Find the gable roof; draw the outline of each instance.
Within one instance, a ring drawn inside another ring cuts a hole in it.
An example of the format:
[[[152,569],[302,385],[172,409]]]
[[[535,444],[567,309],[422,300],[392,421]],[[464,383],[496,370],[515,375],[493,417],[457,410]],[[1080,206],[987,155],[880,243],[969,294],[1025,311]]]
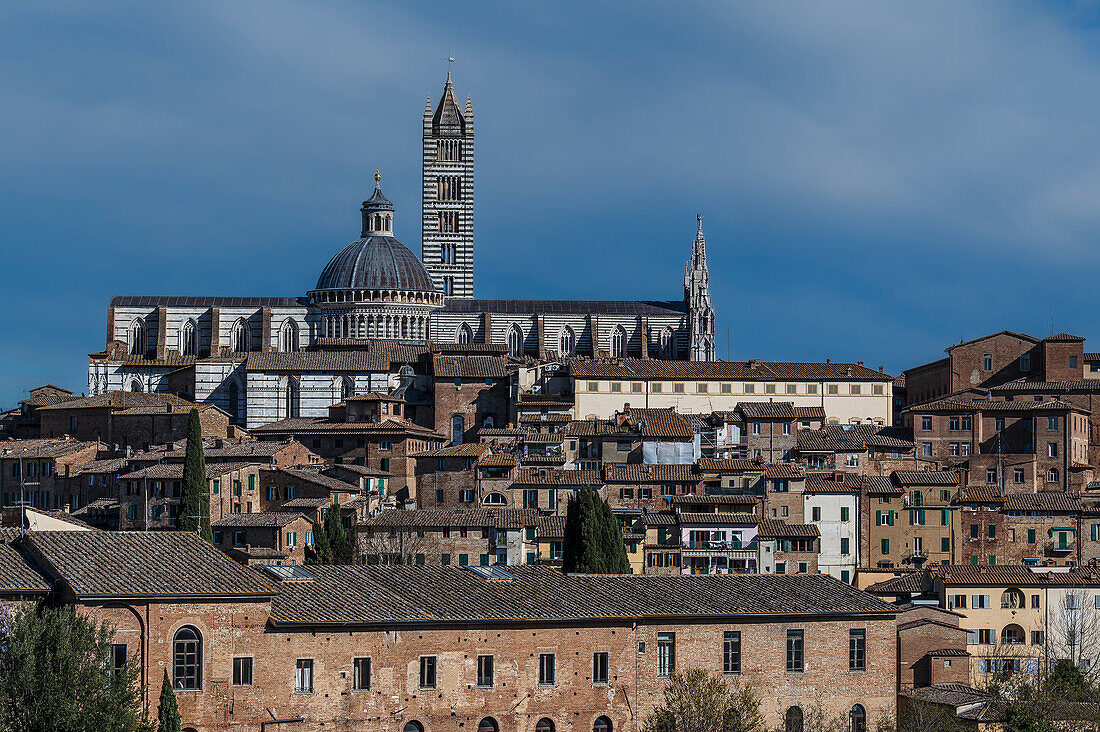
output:
[[[78,598],[136,598],[169,597],[252,598],[265,599],[273,594],[274,588],[254,572],[238,564],[195,534],[184,532],[63,532],[33,532],[23,539],[23,546],[41,561],[47,574],[58,579]]]
[[[434,375],[438,378],[472,378],[499,379],[508,377],[507,360],[505,356],[487,356],[483,355],[467,356],[434,355],[432,359]]]
[[[671,575],[564,575],[548,567],[510,566],[504,568],[512,580],[488,581],[471,569],[448,566],[415,567],[327,566],[309,568],[316,581],[284,584],[272,604],[271,620],[275,624],[378,624],[390,622],[423,623],[458,622],[471,620],[497,622],[541,620],[561,621],[596,618],[639,619],[673,617],[818,616],[853,613],[891,618],[897,609],[827,575]]]

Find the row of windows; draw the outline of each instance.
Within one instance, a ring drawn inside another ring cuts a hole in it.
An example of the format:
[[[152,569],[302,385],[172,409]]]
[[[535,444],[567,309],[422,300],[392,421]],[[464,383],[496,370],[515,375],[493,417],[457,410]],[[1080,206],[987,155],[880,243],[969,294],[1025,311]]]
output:
[[[702,394],[716,393],[723,394],[778,394],[776,393],[819,395],[819,383],[805,383],[801,392],[797,383],[780,384],[764,382],[759,392],[756,382],[742,382],[740,391],[734,391],[735,384],[728,382],[696,382],[691,393]],[[666,393],[681,394],[686,393],[686,382],[650,382],[649,393]],[[849,384],[845,394],[858,395],[868,393],[875,395],[884,395],[884,384],[871,384],[869,392],[865,391],[865,384]],[[616,393],[624,391],[624,382],[611,381],[607,383],[607,390]],[[588,392],[601,392],[603,382],[589,381],[585,387]],[[628,382],[630,393],[644,393],[644,386],[642,382]],[[838,395],[841,391],[841,384],[826,384],[826,395]]]
[[[203,647],[201,635],[194,627],[184,626],[177,631],[173,640],[173,686],[180,691],[202,689]],[[676,632],[658,632],[656,636],[656,674],[662,677],[668,677],[676,668]],[[742,673],[742,636],[740,631],[724,631],[721,651],[723,673],[732,675]],[[801,673],[806,667],[805,630],[791,629],[786,631],[786,672]],[[867,668],[866,629],[850,629],[849,634],[849,671],[864,672]],[[314,659],[300,657],[295,664],[295,693],[314,693]],[[438,688],[438,661],[435,655],[426,655],[419,658],[419,689],[433,690]],[[371,657],[355,657],[353,661],[353,690],[365,691],[371,688]],[[477,659],[477,687],[492,688],[495,684],[495,659],[493,655],[479,655]],[[554,686],[556,682],[556,655],[552,652],[539,654],[538,681],[539,686]],[[610,665],[608,652],[593,652],[591,683],[596,684],[609,684]],[[252,685],[253,658],[239,657],[233,659],[233,684],[237,686]],[[639,653],[645,653],[645,642],[640,642],[638,648]]]
[[[197,323],[193,320],[188,320],[178,329],[178,352],[184,356],[197,356],[199,348]],[[230,332],[230,344],[236,353],[245,353],[252,350],[252,338],[251,329],[247,321],[240,317],[232,326]],[[136,319],[131,323],[128,333],[128,339],[131,355],[142,356],[146,353],[148,345],[145,322],[141,319]],[[284,352],[298,351],[300,346],[298,325],[292,320],[288,319],[282,325],[279,331],[279,349]]]

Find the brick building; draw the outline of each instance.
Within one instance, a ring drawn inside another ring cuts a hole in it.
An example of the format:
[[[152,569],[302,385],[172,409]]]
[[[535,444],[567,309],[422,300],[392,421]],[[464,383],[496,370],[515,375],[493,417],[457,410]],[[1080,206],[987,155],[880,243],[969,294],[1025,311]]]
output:
[[[21,503],[43,509],[79,508],[89,502],[108,495],[110,487],[80,475],[82,466],[92,463],[105,447],[102,443],[65,438],[40,438],[24,440],[9,440],[0,442],[0,506],[9,506]]]
[[[1006,492],[1081,491],[1092,481],[1093,471],[1089,461],[1090,424],[1088,411],[1062,400],[1026,401],[995,401],[985,397],[967,395],[945,398],[912,407],[904,412],[905,424],[911,428],[920,458],[969,471],[969,483],[996,485]]]
[[[503,427],[509,424],[511,413],[511,388],[507,360],[499,356],[456,356],[434,355],[432,360],[433,374],[433,399],[436,431],[449,437],[452,443],[477,441],[478,429]]]
[[[387,475],[388,491],[403,500],[415,499],[415,468],[414,455],[439,446],[445,441],[444,435],[414,423],[405,416],[408,408],[401,400],[385,395],[371,393],[347,399],[330,407],[328,418],[290,418],[264,425],[252,430],[259,441],[296,439],[331,465],[355,465],[379,471]]]
[[[231,513],[212,521],[214,545],[242,564],[305,564],[307,547],[313,546],[312,519],[303,514],[291,511],[277,512]]]
[[[534,530],[537,526],[534,512],[511,509],[475,509],[458,509],[385,510],[362,523],[357,530],[357,550],[361,563],[371,565],[384,564],[477,566],[535,564]]]
[[[123,450],[127,448],[147,450],[152,445],[186,440],[190,410],[198,410],[203,437],[222,438],[233,436],[229,415],[212,404],[194,403],[171,394],[113,391],[94,396],[82,397],[39,408],[41,437],[71,436],[77,439],[100,441]]]
[[[124,530],[139,529],[171,529],[178,525],[184,465],[175,463],[155,465],[122,475],[119,479],[123,489],[119,499],[119,528]],[[210,498],[210,519],[214,520],[233,513],[254,513],[260,511],[261,499],[259,488],[259,476],[262,464],[239,462],[235,463],[213,463],[206,465],[207,487]]]
[[[152,710],[165,668],[173,680],[183,725],[202,732],[255,727],[272,719],[302,719],[293,728],[311,732],[340,724],[350,730],[535,729],[635,731],[661,698],[666,676],[676,669],[699,668],[740,678],[760,695],[765,723],[776,727],[819,701],[857,724],[894,714],[897,609],[826,576],[566,577],[543,567],[514,567],[506,573],[479,567],[331,567],[248,569],[188,533],[37,533],[20,540],[18,550],[43,571],[53,586],[54,601],[78,604],[78,610],[115,625],[115,641],[139,667],[147,704]]]

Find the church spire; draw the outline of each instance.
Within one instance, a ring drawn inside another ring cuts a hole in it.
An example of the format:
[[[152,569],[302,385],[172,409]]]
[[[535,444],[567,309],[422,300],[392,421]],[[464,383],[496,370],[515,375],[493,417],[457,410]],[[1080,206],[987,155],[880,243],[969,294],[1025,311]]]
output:
[[[685,303],[688,312],[690,345],[689,356],[690,360],[705,361],[715,360],[715,316],[709,290],[709,272],[706,259],[706,243],[702,228],[702,214],[697,214],[697,232],[693,244],[691,257],[687,264],[684,283]]]

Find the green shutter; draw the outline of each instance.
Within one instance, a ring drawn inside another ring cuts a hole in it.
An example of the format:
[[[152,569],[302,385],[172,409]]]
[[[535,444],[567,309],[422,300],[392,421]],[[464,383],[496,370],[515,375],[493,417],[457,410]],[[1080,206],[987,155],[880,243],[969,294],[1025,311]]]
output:
[[[436,499],[438,503],[443,503],[445,495],[443,489],[436,489]]]
[[[941,552],[945,552],[945,553],[950,551],[950,537],[941,537]]]

